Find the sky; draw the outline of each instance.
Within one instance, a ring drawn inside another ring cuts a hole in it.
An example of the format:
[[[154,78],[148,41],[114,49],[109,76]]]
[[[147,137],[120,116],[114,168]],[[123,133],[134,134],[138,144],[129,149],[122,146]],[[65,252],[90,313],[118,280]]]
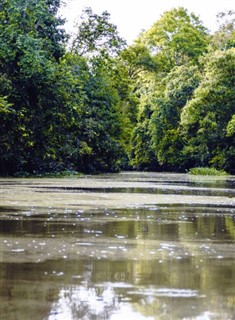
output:
[[[229,10],[235,10],[235,0],[160,0],[162,1],[154,0],[64,0],[65,4],[61,10],[62,16],[66,18],[67,22],[65,26],[68,32],[72,32],[75,21],[78,20],[82,13],[82,10],[86,7],[91,7],[94,13],[101,14],[104,10],[108,11],[111,15],[110,21],[117,26],[120,35],[130,44],[138,37],[142,30],[148,30],[160,17],[165,11],[181,6],[185,8],[199,16],[205,26],[212,32],[217,29],[216,16],[218,12]]]

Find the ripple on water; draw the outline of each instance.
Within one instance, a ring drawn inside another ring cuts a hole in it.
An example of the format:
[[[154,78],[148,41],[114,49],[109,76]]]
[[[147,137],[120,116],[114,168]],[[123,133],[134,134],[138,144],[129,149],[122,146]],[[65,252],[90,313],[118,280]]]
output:
[[[187,289],[175,288],[165,288],[155,289],[151,287],[152,288],[146,288],[130,291],[127,293],[130,295],[152,296],[159,297],[178,298],[196,298],[194,297],[200,298],[205,297],[205,296],[201,294],[196,290]]]

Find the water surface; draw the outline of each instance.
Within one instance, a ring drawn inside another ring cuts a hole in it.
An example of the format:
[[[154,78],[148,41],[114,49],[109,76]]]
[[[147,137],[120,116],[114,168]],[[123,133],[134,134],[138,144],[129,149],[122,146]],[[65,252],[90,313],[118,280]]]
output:
[[[235,319],[235,177],[192,177],[182,174],[136,173],[117,174],[58,179],[0,179],[0,320],[18,319],[31,320],[110,320],[201,319]]]

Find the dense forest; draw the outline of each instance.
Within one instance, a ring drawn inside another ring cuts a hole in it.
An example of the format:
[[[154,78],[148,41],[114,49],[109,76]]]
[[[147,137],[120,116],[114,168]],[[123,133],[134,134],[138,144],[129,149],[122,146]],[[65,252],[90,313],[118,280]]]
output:
[[[0,175],[42,174],[52,172],[72,171],[89,173],[110,172],[126,169],[161,171],[185,171],[193,167],[214,167],[235,174],[235,13],[231,11],[218,13],[218,30],[212,34],[205,28],[199,18],[194,14],[181,7],[165,12],[152,26],[149,30],[142,32],[132,45],[127,45],[124,39],[120,37],[116,26],[111,23],[109,13],[95,14],[90,7],[85,9],[73,36],[67,35],[63,26],[65,22],[58,14],[61,0],[2,0],[0,6]]]

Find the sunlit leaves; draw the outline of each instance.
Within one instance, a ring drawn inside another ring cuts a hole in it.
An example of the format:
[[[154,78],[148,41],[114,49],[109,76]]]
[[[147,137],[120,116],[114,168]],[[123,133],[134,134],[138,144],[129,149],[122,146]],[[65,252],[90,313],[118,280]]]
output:
[[[235,93],[234,89],[235,83],[235,53],[234,49],[230,49],[224,52],[220,51],[215,53],[208,58],[204,76],[199,86],[195,91],[194,96],[186,105],[181,115],[181,124],[187,143],[185,147],[185,151],[188,157],[193,154],[197,159],[195,164],[204,166],[209,164],[213,164],[220,168],[224,168],[228,170],[232,169],[230,166],[234,158],[234,153],[231,148],[235,149],[231,144],[227,137],[233,136],[233,116],[235,113]],[[195,151],[192,153],[191,147]]]
[[[11,112],[10,108],[12,105],[13,104],[9,103],[6,96],[0,96],[0,113],[7,113]]]
[[[234,107],[235,66],[234,55],[234,23],[233,12],[220,14],[221,26],[212,39],[197,16],[183,8],[173,9],[164,13],[158,21],[138,38],[131,46],[127,47],[118,34],[117,27],[110,22],[110,16],[106,11],[99,15],[87,8],[77,27],[77,33],[72,40],[70,50],[63,27],[63,19],[57,16],[60,0],[5,0],[0,3],[0,100],[1,132],[0,157],[3,173],[11,174],[20,171],[37,172],[58,171],[67,169],[88,172],[114,171],[121,167],[129,168],[130,164],[135,168],[157,170],[182,170],[194,165],[211,165],[231,171],[235,158],[234,138],[235,134]]]
[[[159,59],[164,60],[168,67],[171,68],[176,65],[178,66],[192,61],[193,63],[197,62],[200,55],[204,53],[208,45],[208,36],[207,31],[198,18],[193,14],[189,14],[186,9],[180,7],[180,8],[171,10],[164,13],[160,19],[147,31],[141,36],[142,40]]]
[[[227,134],[228,137],[232,137],[233,135],[235,138],[235,114],[233,114],[231,119],[228,123],[226,130]]]

